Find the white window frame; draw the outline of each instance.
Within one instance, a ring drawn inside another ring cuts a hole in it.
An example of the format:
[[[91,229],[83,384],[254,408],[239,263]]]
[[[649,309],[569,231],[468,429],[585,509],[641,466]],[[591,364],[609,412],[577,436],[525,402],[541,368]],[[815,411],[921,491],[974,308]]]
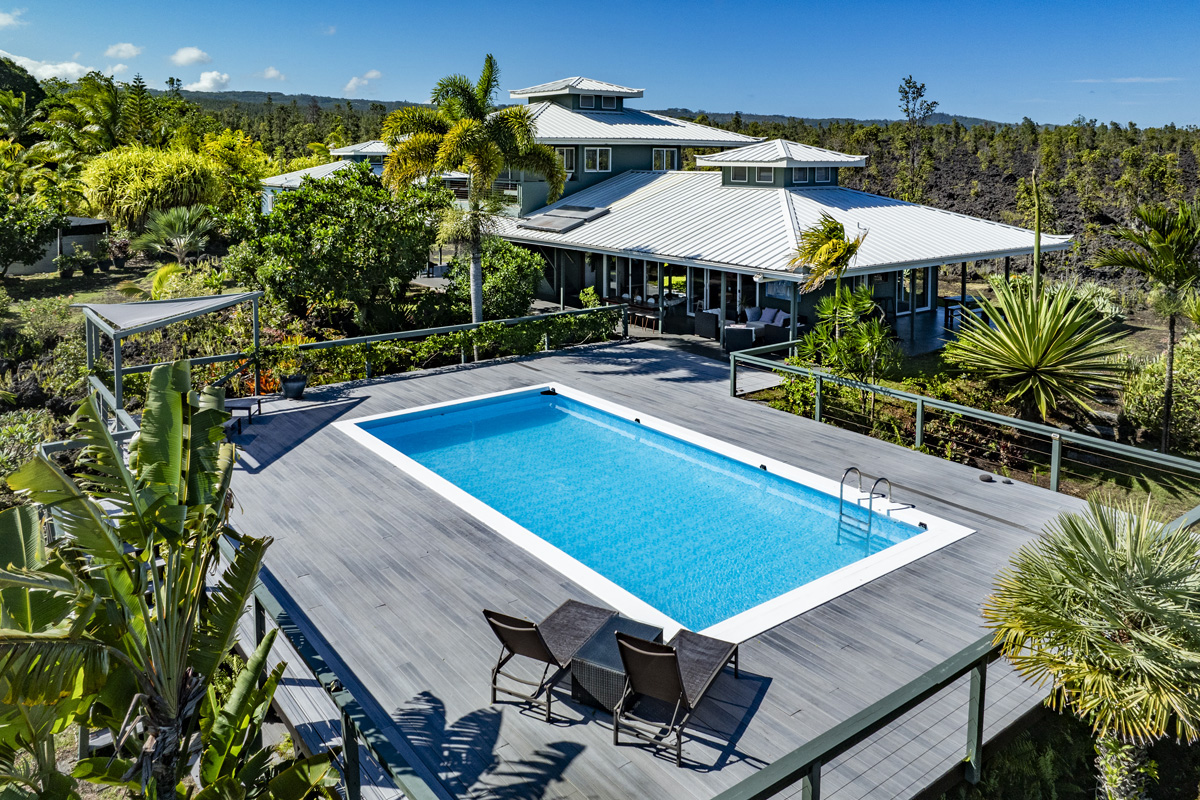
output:
[[[587,109],[595,109],[595,95],[580,95],[580,108]]]
[[[584,172],[593,173],[606,173],[611,172],[611,147],[586,147],[584,150]],[[588,156],[589,152],[594,152],[596,156],[595,160],[596,168],[588,168]],[[601,151],[607,152],[607,168],[600,168],[601,159],[600,155]]]
[[[810,167],[793,167],[793,183],[807,183],[811,180]]]
[[[831,183],[831,167],[815,167],[815,183]],[[824,178],[822,178],[822,170],[824,174]]]
[[[760,166],[756,168],[756,183],[762,184],[769,183],[774,183],[774,167],[766,167]],[[769,176],[767,180],[763,180],[764,169]]]
[[[601,95],[601,108],[604,110],[617,110],[616,96]]]
[[[730,166],[730,183],[748,183],[748,167],[744,166]],[[744,170],[742,179],[737,178],[737,170]]]
[[[652,148],[652,171],[661,172],[676,170],[675,155],[676,151],[672,148]],[[659,152],[664,154],[663,162],[664,166],[661,170],[654,166],[657,160]],[[666,164],[669,160],[669,166]]]
[[[563,164],[566,172],[569,178],[574,175],[576,168],[576,148],[572,146],[570,147],[555,147],[555,150]],[[572,165],[568,168],[566,164],[566,155],[568,152],[571,157]]]

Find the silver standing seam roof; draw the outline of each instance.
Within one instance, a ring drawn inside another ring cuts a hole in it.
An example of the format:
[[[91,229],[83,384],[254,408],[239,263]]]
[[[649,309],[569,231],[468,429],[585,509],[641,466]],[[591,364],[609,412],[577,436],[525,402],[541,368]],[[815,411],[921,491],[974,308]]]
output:
[[[790,141],[775,139],[713,154],[696,157],[697,166],[746,166],[801,167],[805,166],[858,167],[866,166],[867,156],[848,154]]]
[[[569,196],[524,219],[496,218],[497,234],[512,241],[752,273],[776,273],[782,278],[795,275],[789,266],[801,231],[817,223],[823,211],[844,224],[849,236],[864,229],[868,232],[851,275],[1029,254],[1033,249],[1034,232],[1025,229],[841,187],[815,188],[760,188],[724,185],[719,172],[662,172],[630,171]],[[538,229],[538,217],[567,206],[606,208],[610,212],[562,233]],[[1070,236],[1042,235],[1042,249],[1050,252],[1071,247]]]
[[[626,87],[580,76],[575,76],[545,83],[530,87],[510,91],[510,98],[522,98],[568,94],[600,94],[636,98],[643,97],[643,89]]]
[[[319,179],[327,177],[343,169],[355,167],[356,163],[352,161],[335,161],[324,164],[263,179],[259,182],[264,186],[272,188],[289,189],[299,188],[305,178]]]
[[[372,141],[361,142],[330,150],[330,154],[338,157],[349,156],[386,156],[389,151],[387,144],[381,140],[370,140]]]
[[[537,128],[536,141],[545,144],[646,144],[666,146],[703,147],[730,147],[756,143],[761,139],[721,129],[629,108],[613,111],[594,110],[575,111],[553,102],[544,101],[528,105]]]

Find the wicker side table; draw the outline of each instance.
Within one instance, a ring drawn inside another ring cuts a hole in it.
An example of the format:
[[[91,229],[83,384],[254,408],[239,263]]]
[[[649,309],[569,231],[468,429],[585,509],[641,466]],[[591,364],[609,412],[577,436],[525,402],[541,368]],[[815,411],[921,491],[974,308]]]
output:
[[[577,652],[571,663],[572,688],[571,693],[573,699],[611,713],[620,699],[623,691],[626,676],[615,637],[617,631],[657,642],[663,642],[663,632],[660,628],[619,616],[613,616]]]

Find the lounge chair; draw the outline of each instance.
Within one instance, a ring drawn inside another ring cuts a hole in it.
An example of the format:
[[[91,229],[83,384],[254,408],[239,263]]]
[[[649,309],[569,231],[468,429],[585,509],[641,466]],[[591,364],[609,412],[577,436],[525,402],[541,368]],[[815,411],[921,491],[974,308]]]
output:
[[[537,705],[544,704],[547,723],[551,720],[552,689],[563,676],[575,654],[615,612],[569,599],[539,623],[484,609],[485,618],[502,645],[501,653],[491,675],[491,704],[497,703],[497,693],[503,693]],[[518,655],[546,664],[540,680],[530,681],[502,671],[511,659]],[[527,694],[499,686],[500,676],[533,688],[533,693]],[[544,701],[538,698],[544,694]]]
[[[613,745],[619,744],[619,735],[623,727],[632,735],[651,744],[664,744],[673,733],[676,765],[681,767],[683,731],[694,710],[727,664],[733,662],[734,678],[738,677],[738,645],[687,631],[682,630],[666,644],[656,643],[617,632],[616,637],[626,675],[624,694],[614,710]],[[675,705],[668,725],[637,717],[631,712],[639,694]]]

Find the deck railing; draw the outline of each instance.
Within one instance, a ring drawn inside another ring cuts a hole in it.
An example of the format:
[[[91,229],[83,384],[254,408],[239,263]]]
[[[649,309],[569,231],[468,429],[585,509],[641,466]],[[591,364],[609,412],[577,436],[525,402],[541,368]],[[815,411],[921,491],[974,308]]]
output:
[[[787,378],[810,383],[805,405],[814,420],[832,424],[953,460],[961,460],[1056,491],[1071,490],[1078,494],[1111,487],[1114,480],[1137,489],[1163,485],[1175,499],[1186,498],[1184,506],[1200,521],[1200,507],[1194,487],[1200,478],[1200,462],[1090,435],[1017,418],[911,392],[834,375],[820,369],[791,364],[766,356],[781,355],[796,343],[789,342],[730,353],[730,394],[737,397],[739,369],[746,368],[768,370]],[[833,410],[827,390],[830,385],[856,390],[865,398],[884,401],[911,413],[911,428],[899,425],[881,426],[877,408],[874,416]],[[962,420],[972,423],[974,431],[965,431]]]

